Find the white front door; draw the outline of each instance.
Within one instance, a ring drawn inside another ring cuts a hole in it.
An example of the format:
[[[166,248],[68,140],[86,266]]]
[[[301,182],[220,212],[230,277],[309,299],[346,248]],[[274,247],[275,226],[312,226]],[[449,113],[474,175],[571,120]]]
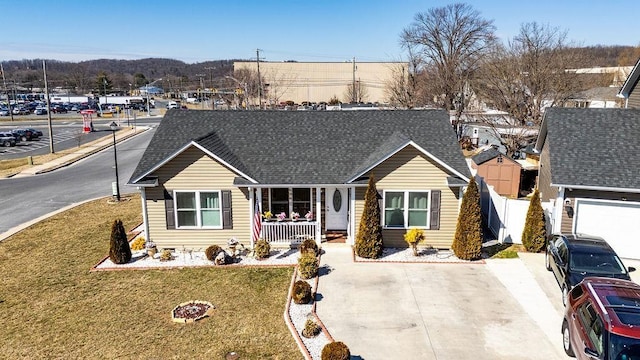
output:
[[[325,204],[326,212],[325,217],[326,230],[341,230],[346,231],[348,226],[348,203],[347,188],[326,188],[325,195]]]

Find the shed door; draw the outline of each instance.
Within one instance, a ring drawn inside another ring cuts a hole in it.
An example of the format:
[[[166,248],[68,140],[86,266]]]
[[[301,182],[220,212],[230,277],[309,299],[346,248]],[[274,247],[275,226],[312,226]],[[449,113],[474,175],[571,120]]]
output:
[[[636,259],[640,259],[640,217],[640,203],[636,202],[624,202],[620,201],[616,202],[577,199],[576,203],[574,227],[574,232],[599,236],[603,238],[607,241],[620,257]]]
[[[326,210],[326,217],[325,221],[327,230],[347,230],[348,222],[348,204],[347,189],[343,188],[326,188],[325,206]]]

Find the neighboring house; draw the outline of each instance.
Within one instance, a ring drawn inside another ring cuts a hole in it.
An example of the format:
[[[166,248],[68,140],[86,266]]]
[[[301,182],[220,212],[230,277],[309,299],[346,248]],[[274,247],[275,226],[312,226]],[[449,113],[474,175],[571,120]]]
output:
[[[572,95],[565,100],[563,106],[565,107],[588,108],[618,108],[623,107],[623,101],[617,97],[618,89],[617,87],[596,87]]]
[[[636,64],[627,78],[625,82],[618,93],[618,97],[623,98],[625,103],[624,106],[626,108],[640,108],[640,89],[637,88],[638,82],[640,78],[640,60],[639,58]]]
[[[545,114],[536,147],[540,153],[539,188],[542,202],[548,201],[554,204],[550,220],[552,232],[579,233],[601,236],[610,243],[621,257],[640,259],[640,178],[639,174],[640,162],[637,152],[640,135],[640,109],[587,109],[549,108]]]
[[[346,233],[347,243],[353,244],[364,206],[364,196],[369,177],[374,175],[380,196],[384,243],[387,247],[406,247],[403,237],[407,227],[425,228],[427,243],[437,248],[450,248],[454,236],[462,191],[471,176],[445,112],[438,110],[414,111],[293,112],[289,111],[213,111],[169,110],[162,120],[129,182],[141,190],[146,235],[161,248],[186,248],[203,249],[212,244],[224,245],[232,237],[247,245],[253,244],[253,232],[260,221],[260,236],[275,245],[290,245],[310,237],[319,243],[328,230]],[[254,208],[258,204],[260,212],[286,213],[285,221],[261,221]],[[291,212],[298,212],[304,221],[291,221]],[[311,222],[303,219],[308,210],[314,214]]]
[[[477,170],[477,175],[483,178],[488,185],[493,186],[495,191],[500,195],[512,198],[518,198],[520,191],[520,183],[522,166],[519,163],[495,149],[491,148],[477,154],[471,158],[471,165],[473,169]]]

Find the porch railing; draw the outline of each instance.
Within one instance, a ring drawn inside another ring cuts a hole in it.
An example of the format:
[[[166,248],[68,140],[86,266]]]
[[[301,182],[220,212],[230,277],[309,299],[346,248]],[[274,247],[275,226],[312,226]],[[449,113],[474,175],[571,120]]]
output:
[[[261,237],[270,243],[281,244],[300,244],[306,239],[315,239],[316,233],[317,221],[284,221],[282,222],[262,222],[261,233]]]

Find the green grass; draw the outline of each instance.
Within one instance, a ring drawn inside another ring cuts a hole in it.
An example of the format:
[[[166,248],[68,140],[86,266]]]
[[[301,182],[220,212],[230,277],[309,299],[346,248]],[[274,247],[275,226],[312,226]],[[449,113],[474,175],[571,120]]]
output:
[[[518,252],[524,251],[523,245],[515,244],[511,244],[505,243],[501,244],[499,243],[492,246],[487,247],[483,248],[483,252],[490,258],[495,258],[493,259],[502,258],[502,259],[509,258],[518,258]]]
[[[188,268],[172,270],[142,270],[99,272],[89,272],[90,268],[108,254],[111,223],[120,217],[128,230],[141,221],[140,200],[138,196],[117,204],[108,204],[105,198],[75,208],[38,223],[0,243],[0,276],[3,285],[0,289],[0,352],[4,358],[197,359],[223,359],[226,352],[235,351],[244,359],[298,359],[302,357],[282,317],[293,268]],[[213,303],[217,308],[212,316],[192,324],[179,324],[171,321],[170,311],[178,304],[190,300],[204,300]]]

